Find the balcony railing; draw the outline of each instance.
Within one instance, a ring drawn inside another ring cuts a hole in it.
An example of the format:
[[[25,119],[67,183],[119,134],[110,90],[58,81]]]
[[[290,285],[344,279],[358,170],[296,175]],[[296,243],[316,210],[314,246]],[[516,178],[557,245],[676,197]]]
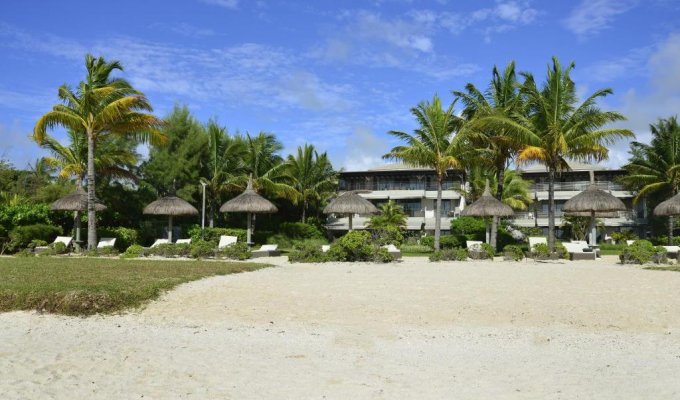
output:
[[[544,219],[548,218],[548,211],[540,211],[536,213],[532,212],[515,212],[514,219],[533,219],[535,218]],[[630,220],[635,220],[643,217],[641,214],[634,210],[629,210],[625,211],[619,211],[616,218]],[[562,218],[564,215],[564,211],[558,210],[560,211],[555,211],[555,218]]]
[[[340,190],[367,190],[371,191],[394,190],[402,190],[437,191],[437,183],[430,183],[416,182],[412,183],[406,182],[377,182],[367,183],[352,182],[348,183],[346,182],[340,184]],[[460,189],[460,182],[443,182],[442,186],[443,190]]]
[[[556,191],[582,191],[588,188],[591,183],[588,181],[576,181],[572,182],[555,182],[554,187]],[[599,189],[613,191],[625,191],[626,189],[620,184],[608,181],[599,181],[594,183]],[[531,186],[531,191],[548,191],[548,183],[536,183]]]

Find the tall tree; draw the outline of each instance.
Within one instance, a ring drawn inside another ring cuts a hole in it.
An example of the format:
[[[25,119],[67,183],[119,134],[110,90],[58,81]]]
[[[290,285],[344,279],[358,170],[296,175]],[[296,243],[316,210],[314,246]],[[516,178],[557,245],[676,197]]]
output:
[[[240,179],[240,183],[244,189],[250,176],[253,176],[253,183],[256,189],[260,190],[272,197],[277,197],[289,200],[296,204],[300,198],[299,194],[292,186],[293,182],[286,170],[286,165],[283,158],[279,154],[283,146],[272,133],[261,132],[257,135],[253,136],[246,134],[245,138],[246,152],[244,156],[245,168],[245,172]]]
[[[485,188],[487,179],[490,183],[492,194],[501,200],[505,204],[516,210],[526,210],[533,201],[530,190],[531,182],[522,178],[521,174],[515,170],[507,170],[504,174],[504,183],[500,186],[503,191],[499,197],[496,191],[498,186],[495,181],[497,175],[493,171],[489,171],[480,166],[473,166],[470,170],[468,177],[471,188],[471,197],[477,200],[481,196]]]
[[[337,186],[337,174],[333,169],[332,165],[326,153],[318,154],[313,145],[306,144],[303,146],[298,146],[296,155],[289,155],[286,162],[286,172],[292,179],[292,186],[297,191],[302,204],[302,208],[301,219],[303,223],[306,221],[307,211],[312,202],[318,207],[321,202],[326,200],[334,193]]]
[[[652,136],[652,141],[648,144],[635,141],[630,144],[630,161],[622,167],[629,173],[621,179],[622,183],[637,193],[634,199],[635,204],[644,197],[653,197],[651,204],[656,204],[678,193],[680,189],[680,127],[676,116],[665,119],[659,119],[657,123],[649,126]],[[668,218],[668,233],[669,245],[672,245],[673,217]]]
[[[556,57],[552,58],[552,66],[548,66],[546,80],[539,88],[532,74],[523,73],[524,81],[522,89],[528,104],[528,117],[518,125],[513,121],[507,121],[508,125],[524,131],[531,143],[523,148],[518,155],[519,163],[538,162],[546,166],[548,173],[549,211],[549,227],[548,244],[551,251],[555,249],[555,213],[554,186],[556,175],[569,169],[568,159],[588,162],[608,159],[608,146],[625,137],[635,137],[630,130],[606,126],[612,123],[626,119],[623,115],[617,112],[601,110],[597,104],[598,100],[613,93],[609,88],[597,90],[580,103],[576,91],[576,87],[570,75],[575,65],[572,61],[565,69]]]
[[[379,205],[380,214],[372,216],[369,220],[368,225],[368,229],[380,229],[389,226],[400,228],[405,228],[407,224],[407,218],[402,206],[398,205],[394,200],[388,200],[387,202]]]
[[[88,249],[94,249],[97,244],[95,200],[95,149],[96,143],[109,135],[125,136],[140,141],[162,142],[164,137],[158,130],[162,122],[150,113],[153,109],[145,96],[123,79],[110,77],[113,71],[123,69],[118,61],[107,62],[103,57],[96,58],[89,54],[85,56],[86,76],[75,91],[65,85],[59,87],[58,94],[61,104],[54,105],[53,109],[39,118],[34,128],[34,138],[41,144],[49,129],[61,126],[87,136],[88,160],[87,164],[88,206]]]
[[[441,231],[441,217],[442,185],[449,169],[462,167],[458,154],[459,155],[458,142],[453,138],[462,125],[462,119],[454,114],[455,100],[445,110],[440,99],[436,94],[431,102],[423,101],[410,110],[419,125],[412,134],[399,131],[392,131],[388,133],[404,141],[405,145],[395,147],[383,157],[387,159],[393,159],[401,161],[410,166],[431,168],[435,171],[437,182],[437,193],[435,221],[434,249],[439,251]]]
[[[525,111],[525,104],[519,90],[514,61],[510,62],[501,73],[495,65],[492,72],[492,79],[486,91],[482,92],[475,85],[468,83],[463,91],[453,91],[454,95],[461,100],[465,107],[462,114],[468,121],[461,133],[477,151],[475,162],[495,174],[493,191],[500,201],[504,192],[505,173],[511,161],[523,145],[527,144],[527,138],[523,131],[496,122],[500,119],[508,119],[517,121]],[[495,249],[498,225],[498,217],[493,217],[491,226],[490,243]]]

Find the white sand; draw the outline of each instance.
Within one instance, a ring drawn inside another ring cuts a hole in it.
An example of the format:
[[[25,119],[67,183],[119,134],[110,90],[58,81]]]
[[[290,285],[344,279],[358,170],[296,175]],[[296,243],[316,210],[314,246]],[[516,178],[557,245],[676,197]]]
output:
[[[213,399],[402,399],[619,399],[680,398],[680,273],[643,270],[614,264],[613,259],[588,263],[478,262],[433,264],[411,259],[399,264],[288,265],[242,274],[211,278],[181,286],[142,311],[117,316],[73,318],[22,312],[0,314],[0,399],[74,399],[78,398]]]

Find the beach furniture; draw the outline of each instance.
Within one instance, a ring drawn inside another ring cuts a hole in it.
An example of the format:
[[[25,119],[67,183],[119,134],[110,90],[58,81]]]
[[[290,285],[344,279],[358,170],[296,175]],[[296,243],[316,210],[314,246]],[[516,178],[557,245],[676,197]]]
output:
[[[324,253],[328,252],[329,251],[331,246],[329,245],[322,245],[321,247],[321,251]]]
[[[401,259],[402,257],[401,251],[393,244],[383,245],[382,248],[388,249],[387,250],[389,254],[394,256],[396,260],[397,259]]]
[[[600,250],[598,246],[590,246],[587,241],[583,240],[571,240],[571,243],[582,245],[593,250],[594,253],[595,251],[596,257],[600,257]]]
[[[235,236],[230,236],[222,235],[219,240],[218,249],[221,249],[228,246],[235,244],[238,240],[239,239]]]
[[[170,243],[169,239],[165,238],[160,238],[162,239],[157,239],[151,246],[151,248],[155,247],[162,244],[168,244]]]
[[[634,240],[626,240],[626,245],[630,246],[631,245],[636,241]]]
[[[100,249],[111,247],[114,247],[116,240],[116,238],[100,238],[99,242],[98,243],[97,248]]]
[[[277,256],[281,254],[278,250],[278,245],[276,244],[266,244],[268,245],[263,245],[257,250],[252,251],[252,256],[253,258],[262,257],[268,257]]]
[[[466,246],[468,250],[468,254],[470,258],[474,259],[478,259],[482,258],[482,251],[481,246],[483,242],[481,241],[466,241]]]
[[[188,239],[179,239],[174,243],[177,244],[186,244],[190,245],[191,244],[191,240],[190,238]]]
[[[666,250],[668,258],[677,259],[679,258],[680,248],[680,246],[661,246]]]
[[[52,244],[61,243],[63,243],[68,250],[71,246],[73,241],[72,237],[68,236],[57,236]],[[38,246],[33,250],[37,253],[44,251],[49,249],[49,246]]]
[[[547,245],[547,239],[544,237],[530,237],[528,238],[529,244],[529,249],[530,251],[533,250],[533,247],[538,244],[543,244]]]
[[[595,260],[597,256],[595,251],[588,246],[585,242],[581,243],[568,242],[564,242],[563,245],[569,255],[571,260]]]

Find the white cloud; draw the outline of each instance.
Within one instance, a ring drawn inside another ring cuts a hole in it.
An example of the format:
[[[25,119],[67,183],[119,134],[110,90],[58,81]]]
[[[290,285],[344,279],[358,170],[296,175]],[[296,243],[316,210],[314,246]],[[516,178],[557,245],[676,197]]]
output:
[[[197,27],[187,23],[181,23],[174,25],[172,25],[168,28],[172,31],[183,36],[197,38],[210,36],[214,36],[216,34],[213,30],[205,28]]]
[[[239,2],[239,0],[200,0],[201,2],[206,4],[218,6],[229,9],[234,9],[238,8]]]
[[[351,135],[346,137],[346,146],[347,150],[342,165],[346,166],[348,170],[363,170],[381,165],[385,163],[381,156],[389,150],[389,144],[385,136],[376,135],[371,129],[365,126],[355,127]]]
[[[595,82],[612,82],[622,78],[629,78],[647,76],[647,61],[651,53],[654,49],[650,47],[631,49],[627,54],[617,57],[601,61],[586,67],[584,75],[589,80]]]
[[[580,4],[572,11],[570,15],[564,22],[567,29],[581,38],[598,33],[608,28],[616,17],[630,10],[637,5],[637,0],[582,0]]]

